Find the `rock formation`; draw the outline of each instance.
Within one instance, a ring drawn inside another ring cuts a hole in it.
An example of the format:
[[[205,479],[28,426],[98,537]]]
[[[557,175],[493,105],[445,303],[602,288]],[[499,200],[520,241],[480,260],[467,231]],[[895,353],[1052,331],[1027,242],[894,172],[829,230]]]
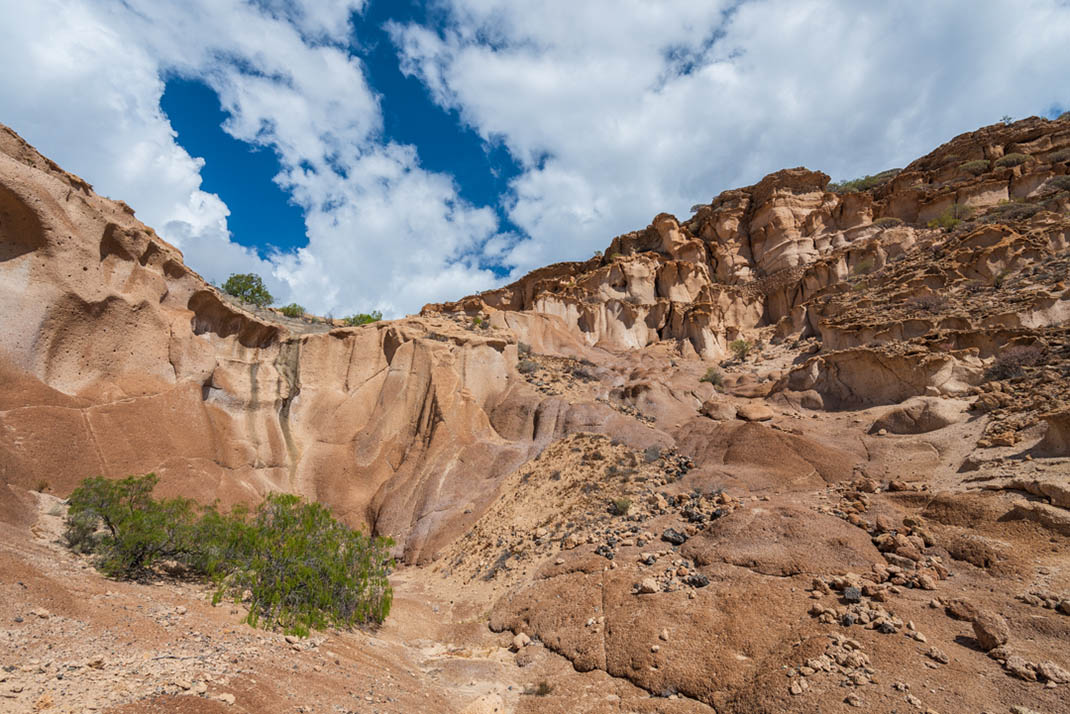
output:
[[[442,711],[732,712],[1061,710],[1069,677],[1070,551],[1070,119],[1031,119],[961,135],[899,171],[885,172],[852,192],[803,167],[777,172],[746,188],[723,192],[684,221],[661,213],[644,229],[613,238],[603,256],[544,267],[503,288],[425,308],[419,316],[355,327],[293,319],[241,305],[206,283],[125,204],[105,199],[0,126],[0,570],[0,616],[12,623],[0,695],[26,709],[126,706],[113,711],[170,710],[195,701],[245,711],[289,709],[294,688],[306,694],[301,710],[349,710],[353,672],[381,711],[418,711],[433,696]],[[400,611],[377,633],[330,633],[307,644],[278,639],[281,655],[225,623],[240,616],[175,587],[106,582],[60,543],[62,498],[85,477],[149,473],[160,475],[159,493],[230,505],[282,490],[323,502],[352,526],[392,536],[405,566],[395,576]],[[199,627],[172,629],[176,617],[151,605],[158,597],[181,599]],[[85,632],[109,643],[108,657],[84,659]],[[139,633],[111,639],[118,606]],[[170,669],[200,656],[201,671]],[[140,640],[168,643],[164,656]]]

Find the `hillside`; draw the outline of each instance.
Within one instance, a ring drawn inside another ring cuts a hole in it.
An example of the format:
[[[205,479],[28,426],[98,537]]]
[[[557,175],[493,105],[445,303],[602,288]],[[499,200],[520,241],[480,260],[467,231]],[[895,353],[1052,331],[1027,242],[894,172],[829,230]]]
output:
[[[130,206],[106,199],[0,126],[0,617],[7,621],[0,704],[14,711],[749,712],[1070,712],[1070,292],[1070,121],[1033,118],[961,135],[902,169],[840,187],[819,171],[789,168],[717,197],[684,220],[663,213],[587,261],[546,266],[506,287],[423,309],[420,315],[357,327],[303,326],[229,301],[184,264],[181,253],[136,219]],[[298,642],[239,624],[242,605],[211,607],[201,587],[178,579],[146,584],[107,581],[60,544],[62,499],[85,477],[158,473],[158,494],[249,505],[275,490],[323,502],[350,525],[397,540],[395,611],[379,632],[329,632]]]

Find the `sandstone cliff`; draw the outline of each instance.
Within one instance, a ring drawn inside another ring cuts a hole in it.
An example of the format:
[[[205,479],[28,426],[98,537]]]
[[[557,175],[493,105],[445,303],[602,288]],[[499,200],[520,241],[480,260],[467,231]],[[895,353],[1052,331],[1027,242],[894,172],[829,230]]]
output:
[[[238,711],[287,709],[297,688],[322,709],[347,710],[354,671],[382,711],[417,711],[430,700],[449,712],[737,712],[1034,710],[1060,712],[1067,683],[1070,517],[1070,119],[1030,119],[964,134],[907,166],[847,192],[819,172],[791,168],[719,196],[685,221],[659,214],[648,228],[614,238],[603,256],[545,267],[504,288],[423,309],[421,316],[357,327],[314,326],[239,306],[207,284],[123,203],[107,200],[0,127],[0,569],[0,615],[20,625],[7,636],[9,649],[47,663],[80,657],[88,632],[110,641],[115,662],[63,666],[64,681],[43,665],[16,662],[0,695],[29,708],[57,691],[71,707],[125,702],[124,711],[178,710],[225,686]],[[329,651],[281,640],[255,643],[198,593],[192,614],[214,643],[155,608],[158,597],[189,598],[189,592],[102,580],[59,543],[62,503],[41,490],[63,496],[87,475],[118,477],[150,471],[161,475],[160,492],[234,504],[280,489],[322,501],[353,525],[395,537],[408,564],[395,578],[401,612],[379,633],[329,633]],[[162,641],[216,679],[191,681],[154,653]],[[141,629],[117,639],[106,633],[128,621]],[[729,358],[734,340],[747,342],[750,353]],[[44,599],[57,616],[30,615]]]

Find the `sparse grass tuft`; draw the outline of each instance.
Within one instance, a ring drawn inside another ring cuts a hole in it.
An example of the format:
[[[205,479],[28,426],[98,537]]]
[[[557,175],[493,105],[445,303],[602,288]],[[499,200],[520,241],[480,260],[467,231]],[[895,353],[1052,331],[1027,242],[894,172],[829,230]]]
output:
[[[742,362],[746,360],[750,353],[753,345],[745,339],[740,338],[733,341],[728,344],[730,350],[738,361]]]
[[[632,503],[630,499],[623,497],[615,498],[611,503],[611,510],[614,515],[621,516],[627,515],[630,510]]]
[[[517,371],[521,374],[532,374],[538,367],[537,363],[529,359],[519,360],[517,367]]]
[[[874,267],[874,259],[871,257],[866,257],[860,261],[851,268],[851,275],[856,276],[867,275],[873,271]]]
[[[840,194],[851,192],[858,192],[873,189],[885,184],[892,180],[902,169],[890,169],[874,175],[869,175],[851,180],[830,183],[825,190]]]
[[[1047,350],[1039,345],[1015,345],[1006,349],[998,356],[993,364],[986,372],[986,377],[990,380],[1001,380],[1008,379],[1022,375],[1025,367],[1031,367],[1043,364],[1047,355]]]
[[[965,162],[960,164],[959,168],[975,176],[980,175],[989,171],[991,164],[990,160],[980,159]]]
[[[534,696],[541,697],[548,696],[553,690],[553,686],[544,679],[534,686],[526,688],[523,693],[528,696]]]
[[[718,368],[711,367],[706,372],[704,376],[700,378],[699,382],[705,382],[709,383],[715,387],[719,387],[723,386],[723,374]]]
[[[948,297],[941,295],[932,294],[913,297],[906,300],[905,304],[908,308],[920,311],[933,313],[938,312],[946,307],[949,303]]]
[[[1025,163],[1030,160],[1031,156],[1021,153],[1010,153],[1012,154],[1007,154],[995,160],[995,166],[1004,168],[1017,166]]]

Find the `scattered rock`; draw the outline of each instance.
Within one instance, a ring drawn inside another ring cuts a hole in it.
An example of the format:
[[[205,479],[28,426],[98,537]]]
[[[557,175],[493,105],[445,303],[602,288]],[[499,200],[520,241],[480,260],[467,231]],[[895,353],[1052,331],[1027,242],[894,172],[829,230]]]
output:
[[[667,528],[662,534],[661,539],[674,545],[682,545],[688,540],[688,536],[672,528]]]
[[[736,410],[736,418],[741,420],[754,422],[771,420],[774,416],[774,412],[767,406],[760,404],[746,404],[739,406]]]
[[[641,594],[650,594],[659,592],[660,589],[656,580],[653,578],[648,577],[643,579],[638,585],[638,592]]]
[[[1004,669],[1010,674],[1020,679],[1027,681],[1037,681],[1037,672],[1033,665],[1020,656],[1016,655],[1009,656],[1004,664]]]
[[[1009,629],[1005,620],[997,614],[986,611],[982,611],[973,618],[973,628],[977,642],[984,651],[989,651],[1006,643],[1009,638]]]
[[[1070,683],[1070,672],[1050,661],[1047,661],[1036,665],[1036,670],[1045,680],[1059,684]]]

